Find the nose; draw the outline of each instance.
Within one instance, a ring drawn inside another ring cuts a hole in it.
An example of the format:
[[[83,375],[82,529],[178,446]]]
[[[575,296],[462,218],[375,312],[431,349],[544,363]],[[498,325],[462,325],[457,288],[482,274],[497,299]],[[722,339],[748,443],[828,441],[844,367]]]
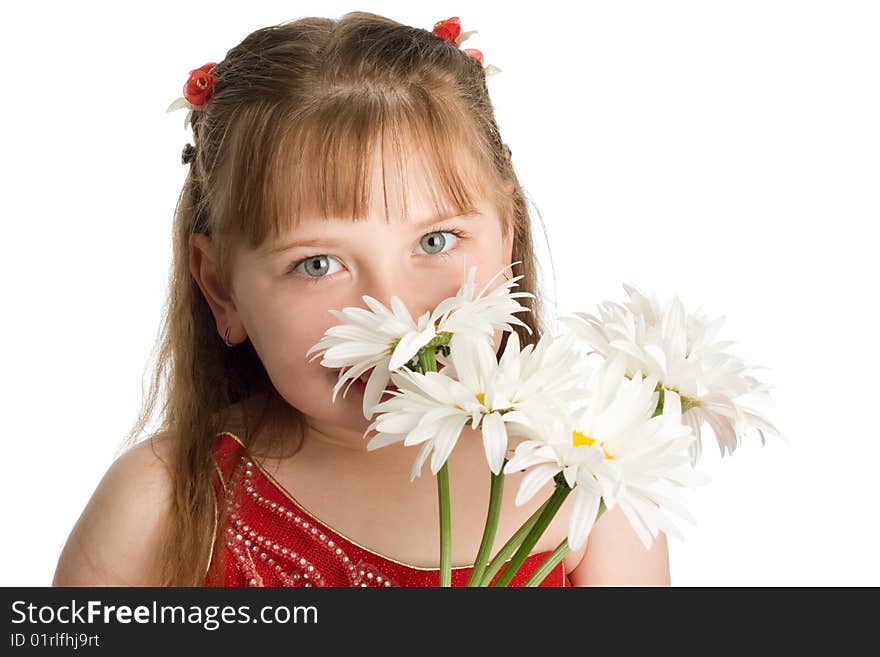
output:
[[[394,314],[398,308],[392,303],[392,297],[398,297],[408,311],[414,322],[422,315],[433,310],[442,299],[435,299],[436,294],[429,281],[415,281],[412,277],[405,274],[392,273],[372,274],[359,291],[362,296],[368,296],[380,302]],[[357,305],[365,305],[363,299],[359,297]]]

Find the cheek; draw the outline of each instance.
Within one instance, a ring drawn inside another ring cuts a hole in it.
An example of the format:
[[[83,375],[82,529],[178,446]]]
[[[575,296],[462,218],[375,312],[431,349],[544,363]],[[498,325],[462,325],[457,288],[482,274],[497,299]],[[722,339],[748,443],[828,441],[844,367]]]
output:
[[[344,387],[338,392],[335,403],[332,399],[332,390],[338,379],[338,372],[321,365],[322,356],[314,353],[307,356],[306,352],[320,340],[327,328],[337,323],[336,319],[323,308],[297,308],[267,321],[265,317],[254,337],[253,344],[274,387],[289,404],[307,416],[363,431],[368,423],[362,416],[362,398],[358,393],[356,386],[352,386],[343,398]]]
[[[328,368],[321,365],[322,355],[313,352],[309,354],[308,350],[319,342],[327,329],[337,321],[324,310],[325,320],[321,315],[321,311],[301,309],[291,313],[272,326],[268,334],[263,334],[264,341],[261,358],[274,383],[280,392],[289,391],[293,394],[304,395],[309,397],[327,392],[327,381],[335,380],[336,374]]]
[[[502,245],[494,242],[485,243],[481,242],[479,248],[472,250],[456,259],[456,271],[449,274],[455,277],[456,288],[454,294],[459,288],[462,281],[462,262],[464,262],[465,275],[469,272],[472,267],[476,267],[475,277],[474,294],[478,294],[493,277],[490,290],[487,290],[486,294],[506,282],[505,273],[507,263],[502,254]]]
[[[497,354],[500,348],[504,332],[499,329],[495,331],[493,340],[494,346],[494,352]]]

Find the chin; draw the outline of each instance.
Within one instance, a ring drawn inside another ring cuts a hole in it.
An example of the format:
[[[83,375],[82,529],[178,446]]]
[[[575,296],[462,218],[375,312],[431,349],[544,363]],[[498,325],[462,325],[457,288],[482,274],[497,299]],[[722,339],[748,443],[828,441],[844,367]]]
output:
[[[362,409],[363,403],[363,387],[355,383],[348,390],[343,398],[344,385],[337,394],[335,401],[332,401],[332,384],[325,390],[321,390],[309,395],[307,399],[302,398],[303,390],[295,390],[299,394],[284,395],[287,401],[305,415],[312,418],[316,421],[363,434],[373,419],[364,418]]]

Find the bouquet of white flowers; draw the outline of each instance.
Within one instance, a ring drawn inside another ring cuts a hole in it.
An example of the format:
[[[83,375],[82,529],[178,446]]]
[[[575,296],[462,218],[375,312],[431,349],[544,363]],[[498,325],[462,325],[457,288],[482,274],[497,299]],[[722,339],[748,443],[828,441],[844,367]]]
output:
[[[363,400],[364,417],[375,418],[365,433],[377,432],[367,445],[371,450],[402,441],[406,446],[421,445],[411,471],[411,481],[420,475],[429,454],[431,471],[438,481],[440,536],[440,586],[451,586],[451,521],[447,460],[466,424],[481,432],[491,482],[489,506],[483,538],[466,586],[508,586],[570,492],[575,495],[566,538],[528,579],[525,586],[537,586],[569,551],[582,548],[594,524],[605,510],[618,505],[647,549],[659,531],[681,537],[669,516],[671,512],[693,523],[682,503],[683,490],[708,482],[707,476],[695,469],[701,453],[700,426],[704,421],[712,428],[722,453],[734,451],[749,428],[757,428],[763,445],[766,432],[781,435],[753,404],[767,400],[769,387],[748,374],[741,360],[723,351],[731,342],[713,341],[725,317],[709,322],[701,311],[688,315],[678,298],[664,305],[629,284],[623,286],[631,299],[623,305],[605,301],[599,318],[582,312],[559,318],[566,331],[557,336],[546,334],[523,348],[511,324],[528,327],[513,314],[530,311],[515,299],[532,294],[511,291],[521,277],[514,277],[486,293],[499,272],[475,296],[474,267],[463,274],[460,291],[414,321],[400,298],[392,296],[390,309],[369,296],[362,297],[368,309],[353,307],[329,311],[340,320],[306,354],[323,355],[321,365],[340,370],[332,400],[346,382],[352,383],[371,369]],[[552,479],[555,491],[493,557],[490,553],[495,537],[505,474],[525,470],[515,503],[521,507]],[[495,330],[511,332],[500,359],[492,350]],[[524,438],[507,459],[509,436]],[[595,353],[603,360],[597,368],[588,358]],[[493,583],[496,573],[508,559],[509,563]],[[386,391],[392,399],[379,401]]]

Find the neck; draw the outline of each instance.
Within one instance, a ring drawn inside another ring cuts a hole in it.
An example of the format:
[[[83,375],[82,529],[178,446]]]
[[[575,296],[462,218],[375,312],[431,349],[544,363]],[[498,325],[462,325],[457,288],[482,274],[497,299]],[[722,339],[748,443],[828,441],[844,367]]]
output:
[[[377,458],[376,454],[383,452],[383,456],[390,456],[392,452],[396,454],[405,451],[402,442],[375,450],[368,450],[367,446],[376,433],[372,432],[365,438],[364,433],[369,423],[365,419],[363,430],[356,430],[336,425],[330,425],[308,418],[304,430],[304,444],[319,448],[327,448],[336,451],[344,450],[346,454],[355,455],[371,454],[372,458]]]
[[[354,452],[368,452],[367,445],[370,438],[364,438],[363,435],[355,432],[335,430],[331,433],[324,429],[310,424],[305,436],[306,442],[315,443],[324,446],[330,446],[344,449]]]

